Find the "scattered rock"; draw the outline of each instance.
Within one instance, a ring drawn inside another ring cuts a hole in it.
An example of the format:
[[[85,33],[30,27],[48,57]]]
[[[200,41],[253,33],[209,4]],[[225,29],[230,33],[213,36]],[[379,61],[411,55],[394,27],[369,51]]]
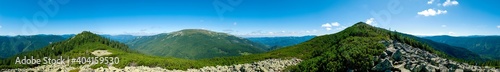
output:
[[[413,72],[462,72],[466,71],[466,72],[470,71],[475,72],[499,72],[500,69],[497,69],[489,67],[483,67],[471,65],[464,63],[460,63],[443,58],[442,58],[437,55],[421,49],[419,48],[415,48],[407,44],[402,43],[395,41],[390,41],[382,43],[389,43],[389,45],[386,45],[387,47],[385,51],[379,56],[378,60],[374,60],[377,61],[384,61],[379,63],[375,62],[377,64],[371,69],[379,72],[381,71],[385,71],[389,70],[394,71],[406,71],[410,70]],[[389,69],[392,68],[394,69]]]
[[[44,65],[33,68],[22,69],[18,69],[6,70],[8,72],[13,72],[11,71],[17,72],[21,72],[32,71],[36,72],[40,71],[45,72],[67,72],[74,69],[80,69],[80,72],[279,72],[283,71],[286,67],[294,65],[296,65],[302,61],[302,60],[296,58],[292,58],[292,59],[285,60],[279,59],[269,59],[252,63],[240,64],[233,65],[229,66],[209,66],[198,69],[176,70],[169,70],[158,67],[136,66],[128,66],[122,69],[116,68],[112,66],[108,66],[108,68],[102,68],[102,67],[95,69],[91,69],[90,66],[92,65],[84,65],[76,68],[68,65]]]

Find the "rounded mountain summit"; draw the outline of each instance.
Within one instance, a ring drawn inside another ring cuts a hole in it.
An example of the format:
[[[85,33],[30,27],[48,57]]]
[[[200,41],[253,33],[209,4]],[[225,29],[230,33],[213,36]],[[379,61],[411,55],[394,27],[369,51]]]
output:
[[[166,33],[150,36],[137,37],[137,38],[126,43],[130,46],[130,48],[134,49],[142,53],[159,56],[172,57],[192,59],[197,59],[218,57],[229,56],[235,56],[246,55],[265,52],[265,46],[258,43],[255,43],[249,40],[229,34],[216,32],[200,29],[184,29],[176,32]]]

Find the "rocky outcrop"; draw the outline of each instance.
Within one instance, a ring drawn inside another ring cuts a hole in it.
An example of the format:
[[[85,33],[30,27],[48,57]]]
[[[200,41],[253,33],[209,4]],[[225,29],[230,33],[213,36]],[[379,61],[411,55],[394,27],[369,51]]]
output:
[[[66,65],[44,65],[33,68],[23,69],[16,69],[8,70],[8,72],[17,71],[25,72],[26,71],[32,71],[36,72],[40,71],[45,72],[59,72],[57,71],[67,72],[74,69],[81,69],[78,71],[83,72],[279,72],[283,71],[286,67],[290,66],[295,65],[302,61],[302,60],[296,58],[292,58],[292,59],[285,60],[279,59],[269,59],[261,61],[250,63],[243,64],[239,64],[227,66],[209,66],[198,69],[178,70],[169,70],[158,67],[136,66],[128,66],[122,69],[117,68],[110,66],[107,68],[103,68],[91,69],[90,66],[92,65],[84,65],[77,68]]]
[[[410,72],[408,71],[417,72],[461,72],[465,71],[484,72],[499,72],[499,69],[492,68],[488,67],[483,67],[471,65],[464,63],[459,63],[448,59],[442,58],[437,55],[421,49],[413,47],[407,44],[402,43],[395,41],[383,41],[387,48],[380,56],[374,57],[379,60],[377,60],[376,64],[377,63],[372,69],[372,70],[377,71],[393,71]]]

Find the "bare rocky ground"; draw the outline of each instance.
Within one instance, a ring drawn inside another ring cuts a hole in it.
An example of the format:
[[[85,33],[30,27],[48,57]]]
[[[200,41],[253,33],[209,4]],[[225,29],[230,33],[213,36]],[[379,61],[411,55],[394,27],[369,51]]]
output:
[[[45,72],[67,72],[74,69],[81,69],[78,71],[83,72],[279,72],[283,71],[286,67],[290,66],[295,65],[302,61],[302,60],[295,58],[294,58],[286,60],[282,59],[269,59],[261,61],[250,63],[243,64],[239,64],[228,66],[209,66],[198,69],[178,70],[169,70],[158,67],[154,67],[138,66],[132,67],[128,66],[122,69],[117,68],[110,66],[107,68],[103,68],[91,69],[90,66],[92,65],[84,65],[77,68],[66,65],[44,65],[33,68],[21,69],[14,69],[6,71],[7,72],[23,72],[32,71],[36,72],[40,71]]]
[[[372,68],[372,70],[379,71],[385,71],[385,72],[389,71],[412,72],[500,72],[500,70],[495,68],[470,65],[465,63],[461,63],[443,58],[442,58],[437,55],[421,49],[413,47],[407,44],[402,43],[395,41],[383,41],[387,48],[383,53],[383,54],[374,58],[378,59],[376,66]]]

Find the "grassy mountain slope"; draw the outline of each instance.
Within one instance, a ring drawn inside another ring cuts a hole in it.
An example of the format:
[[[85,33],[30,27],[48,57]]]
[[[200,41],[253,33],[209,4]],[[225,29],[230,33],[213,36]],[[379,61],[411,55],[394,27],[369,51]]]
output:
[[[431,36],[429,37],[423,37],[423,38],[429,39],[434,41],[443,43],[448,44],[453,46],[462,47],[467,49],[471,51],[481,55],[484,57],[488,57],[491,59],[500,59],[500,36],[483,36],[465,37],[461,37],[443,36]]]
[[[266,47],[267,48],[263,50],[273,50],[284,47],[289,46],[295,45],[306,41],[311,39],[315,37],[316,36],[304,36],[300,37],[255,37],[247,38],[248,40],[259,43],[264,44]]]
[[[141,52],[142,53],[159,56],[168,56],[181,58],[194,59],[209,58],[225,56],[235,56],[251,54],[261,53],[265,51],[261,49],[266,46],[256,43],[252,42],[246,39],[227,34],[198,29],[186,29],[183,30],[166,34],[162,34],[151,36],[139,37],[134,40],[127,43],[130,47]]]
[[[33,35],[31,36],[0,36],[0,54],[0,58],[6,58],[22,52],[24,52],[38,49],[42,48],[50,44],[51,43],[53,43],[64,40],[65,38],[55,35]]]

